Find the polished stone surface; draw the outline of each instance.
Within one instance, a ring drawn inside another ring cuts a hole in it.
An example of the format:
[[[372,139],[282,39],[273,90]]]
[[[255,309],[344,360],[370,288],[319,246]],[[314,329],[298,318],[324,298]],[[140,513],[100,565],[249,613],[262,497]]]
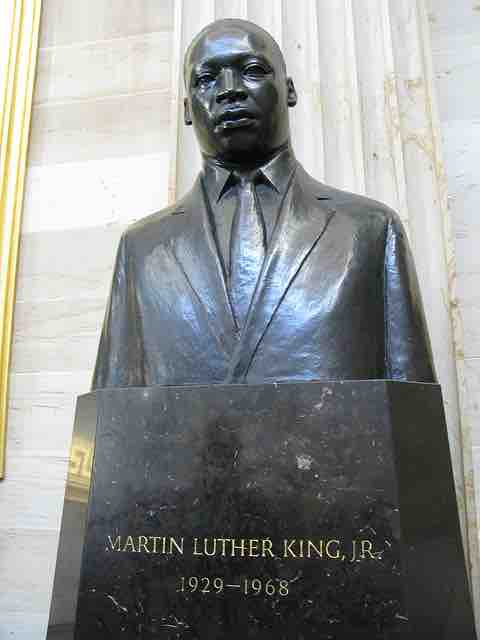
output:
[[[88,501],[91,484],[93,459],[95,447],[95,436],[97,428],[97,399],[93,393],[78,398],[71,448],[57,558],[47,636],[47,640],[70,640],[73,636],[75,616],[79,591],[81,564],[86,530]]]
[[[90,402],[96,400],[98,419],[95,460],[78,607],[75,639],[126,638],[192,639],[249,638],[289,640],[416,639],[475,640],[465,573],[440,392],[437,385],[374,381],[353,382],[109,389],[84,397],[79,405],[78,424],[96,421]]]

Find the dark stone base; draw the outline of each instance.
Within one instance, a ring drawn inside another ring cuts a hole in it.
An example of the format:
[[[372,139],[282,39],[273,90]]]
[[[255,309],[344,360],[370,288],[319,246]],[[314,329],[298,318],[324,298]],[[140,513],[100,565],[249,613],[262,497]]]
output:
[[[440,390],[437,385],[371,381],[326,383],[139,388],[99,391],[79,400],[76,427],[96,434],[96,451],[87,519],[84,499],[72,492],[73,474],[69,477],[48,639],[59,624],[67,624],[77,604],[75,640],[143,639],[186,640],[348,640],[352,639],[476,640],[462,549]],[[80,561],[71,559],[73,535],[79,552],[86,522],[80,588],[78,584]],[[78,528],[71,527],[72,504],[77,506]],[[87,463],[83,491],[90,482]]]

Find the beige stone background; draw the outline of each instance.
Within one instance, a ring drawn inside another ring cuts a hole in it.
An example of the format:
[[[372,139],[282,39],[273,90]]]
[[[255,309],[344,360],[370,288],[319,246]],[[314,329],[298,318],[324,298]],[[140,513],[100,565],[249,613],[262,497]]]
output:
[[[188,187],[199,164],[192,132],[181,125],[181,57],[191,36],[214,17],[231,16],[247,17],[267,28],[280,42],[301,97],[292,115],[296,154],[310,172],[327,182],[381,199],[398,210],[408,229],[417,264],[437,366],[443,388],[467,555],[478,604],[480,587],[477,515],[474,497],[475,478],[480,493],[480,250],[480,89],[480,6],[476,0],[201,0],[44,0],[40,50],[23,221],[12,361],[6,479],[0,486],[0,639],[39,640],[45,637],[76,395],[88,391],[118,238],[126,224],[159,209]]]

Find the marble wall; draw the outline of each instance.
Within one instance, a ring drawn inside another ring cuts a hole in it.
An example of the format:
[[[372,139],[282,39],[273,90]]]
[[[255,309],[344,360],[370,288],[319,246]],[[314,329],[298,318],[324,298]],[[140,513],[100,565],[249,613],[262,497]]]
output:
[[[465,0],[453,3],[448,0],[429,0],[429,17],[435,77],[441,126],[443,151],[448,181],[449,211],[453,226],[456,260],[458,303],[464,326],[463,353],[458,355],[464,362],[466,388],[465,392],[464,419],[468,426],[465,448],[472,446],[473,470],[471,481],[477,488],[477,515],[480,523],[480,254],[478,250],[480,239],[480,98],[478,82],[480,74],[480,3],[473,0]],[[480,590],[480,573],[477,578]]]
[[[6,479],[0,486],[0,575],[7,576],[0,592],[0,638],[40,640],[46,631],[75,397],[88,391],[118,237],[126,224],[159,209],[187,188],[199,163],[192,132],[182,126],[181,60],[186,42],[204,24],[219,16],[246,16],[270,30],[281,43],[302,98],[292,117],[296,151],[308,170],[335,185],[370,194],[395,206],[408,226],[424,290],[437,363],[444,386],[461,505],[472,451],[462,455],[472,432],[477,468],[480,464],[480,335],[477,324],[480,305],[475,283],[480,281],[480,263],[473,246],[480,229],[474,217],[479,196],[478,159],[480,119],[474,96],[480,53],[474,30],[480,15],[469,0],[431,2],[430,26],[415,0],[344,0],[291,2],[274,0],[44,0],[41,41],[23,221],[12,365]],[[465,322],[466,412],[473,428],[467,432],[460,421],[455,354],[460,345],[449,324],[449,268],[442,217],[442,174],[431,113],[428,27],[431,31],[457,257],[460,304]]]
[[[75,396],[88,391],[118,238],[126,223],[166,205],[168,194],[172,45],[174,12],[172,0],[44,0],[36,89],[23,220],[11,373],[6,478],[0,485],[0,577],[0,638],[42,640],[45,636],[72,427]]]

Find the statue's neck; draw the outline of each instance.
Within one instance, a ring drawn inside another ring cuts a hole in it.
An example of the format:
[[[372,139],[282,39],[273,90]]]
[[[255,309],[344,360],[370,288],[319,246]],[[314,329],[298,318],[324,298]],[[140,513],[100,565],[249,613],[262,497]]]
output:
[[[251,155],[241,158],[237,161],[233,161],[222,158],[210,156],[203,154],[204,161],[218,166],[229,171],[238,171],[236,172],[249,171],[258,169],[267,164],[274,158],[284,151],[288,149],[291,151],[290,141],[288,141],[276,149],[268,155],[263,157],[259,160],[252,161]]]

